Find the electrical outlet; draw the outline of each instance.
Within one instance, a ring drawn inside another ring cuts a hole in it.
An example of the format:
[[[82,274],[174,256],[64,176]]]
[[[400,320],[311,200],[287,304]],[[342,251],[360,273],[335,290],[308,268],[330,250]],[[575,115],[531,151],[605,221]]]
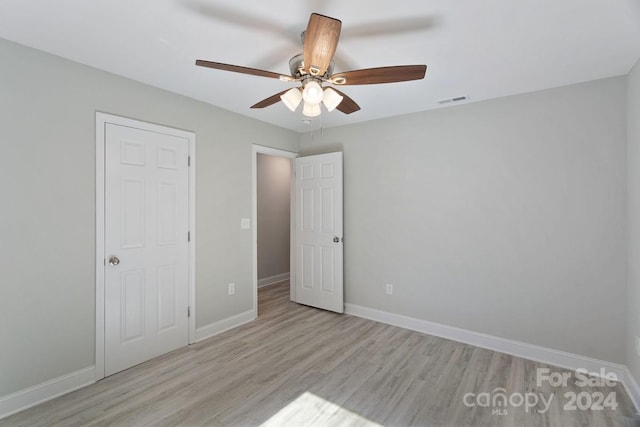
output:
[[[241,218],[241,220],[240,225],[241,229],[249,229],[250,227],[250,222],[251,224],[250,218]]]
[[[393,293],[393,284],[386,284],[385,289],[386,294],[388,295],[392,295]]]
[[[228,286],[228,295],[234,295],[235,293],[235,283],[229,283]]]

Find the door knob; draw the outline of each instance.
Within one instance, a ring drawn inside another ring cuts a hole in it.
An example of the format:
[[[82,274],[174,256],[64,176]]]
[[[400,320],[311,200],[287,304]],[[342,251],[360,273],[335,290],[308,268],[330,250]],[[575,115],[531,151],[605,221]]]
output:
[[[118,258],[115,256],[111,256],[108,261],[110,265],[115,266],[117,266],[120,262],[119,258]]]
[[[333,242],[338,243],[340,242],[340,238],[336,236],[336,237],[333,238]]]

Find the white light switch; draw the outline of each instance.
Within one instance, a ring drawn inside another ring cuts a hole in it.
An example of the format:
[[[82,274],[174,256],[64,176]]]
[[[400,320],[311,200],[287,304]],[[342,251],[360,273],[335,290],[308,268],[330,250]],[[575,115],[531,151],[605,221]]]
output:
[[[241,218],[241,220],[240,225],[241,229],[249,229],[250,227],[250,219],[248,218]]]

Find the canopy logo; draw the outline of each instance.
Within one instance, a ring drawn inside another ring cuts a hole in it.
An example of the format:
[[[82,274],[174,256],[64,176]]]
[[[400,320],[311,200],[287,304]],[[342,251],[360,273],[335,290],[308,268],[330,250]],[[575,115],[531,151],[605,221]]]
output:
[[[616,410],[618,405],[615,392],[600,391],[601,388],[614,388],[617,384],[617,376],[613,373],[608,373],[603,369],[596,373],[590,373],[585,369],[578,369],[574,372],[569,371],[553,372],[548,368],[537,368],[536,373],[536,384],[537,388],[550,387],[554,388],[563,387],[579,388],[590,387],[590,391],[569,391],[558,395],[558,400],[564,411],[587,410],[595,411]],[[478,407],[491,408],[492,414],[503,416],[508,414],[510,409],[524,407],[525,412],[529,413],[534,410],[541,414],[547,413],[556,396],[555,392],[547,393],[530,391],[525,393],[515,392],[509,394],[505,388],[499,387],[490,392],[472,393],[466,393],[463,397],[463,404],[468,407]]]
[[[538,407],[539,403],[542,403],[542,408],[536,409],[538,413],[543,414],[547,412],[554,397],[552,392],[546,400],[544,393],[532,393],[534,392],[520,393],[516,392],[508,395],[506,389],[502,388],[497,388],[490,392],[485,392],[477,394],[473,393],[466,393],[463,397],[463,403],[468,407],[491,407],[493,415],[508,415],[508,408],[518,408],[524,406],[525,412],[529,412],[534,408]]]

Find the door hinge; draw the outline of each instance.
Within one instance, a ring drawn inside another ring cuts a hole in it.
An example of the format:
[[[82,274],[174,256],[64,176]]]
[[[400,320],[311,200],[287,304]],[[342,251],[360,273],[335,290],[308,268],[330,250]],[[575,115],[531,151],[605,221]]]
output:
[[[187,164],[188,162],[188,167],[190,167],[191,163],[191,158],[192,157],[188,156],[188,160]]]
[[[188,317],[189,319],[191,315],[190,310],[190,306],[188,306],[187,311]]]
[[[190,242],[190,231],[188,231],[187,236],[187,241]]]

